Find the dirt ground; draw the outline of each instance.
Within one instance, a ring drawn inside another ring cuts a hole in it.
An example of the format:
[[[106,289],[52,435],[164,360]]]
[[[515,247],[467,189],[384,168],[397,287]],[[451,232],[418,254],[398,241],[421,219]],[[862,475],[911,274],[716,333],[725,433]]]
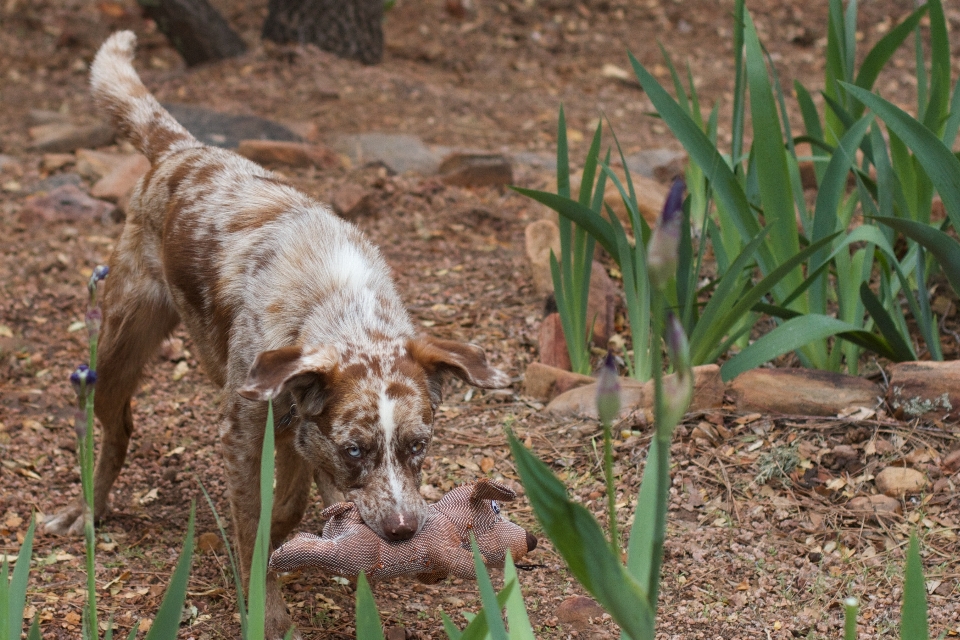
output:
[[[80,492],[68,375],[85,357],[85,331],[69,330],[84,314],[86,279],[94,265],[105,262],[122,228],[114,223],[20,225],[17,215],[31,186],[47,176],[39,154],[28,151],[27,110],[62,110],[85,122],[96,117],[86,90],[86,68],[100,42],[115,28],[132,28],[141,36],[137,63],[147,85],[162,99],[317,126],[322,140],[340,133],[377,131],[414,133],[429,143],[499,151],[553,151],[558,105],[565,104],[575,159],[581,157],[599,115],[609,118],[627,152],[676,145],[636,85],[601,75],[604,63],[628,68],[627,49],[667,83],[658,42],[681,64],[689,63],[706,105],[721,104],[721,123],[728,122],[732,87],[730,0],[512,0],[482,3],[463,21],[449,16],[442,1],[401,0],[386,18],[386,59],[368,68],[309,49],[263,46],[257,38],[267,2],[224,0],[216,3],[252,47],[242,58],[187,71],[172,48],[138,13],[135,4],[68,0],[7,0],[0,10],[0,152],[12,159],[3,166],[0,231],[0,554],[16,554],[31,513],[52,513]],[[866,420],[738,415],[727,409],[691,416],[678,428],[658,630],[661,638],[837,638],[842,634],[842,597],[862,599],[861,638],[897,637],[906,535],[915,528],[922,538],[932,637],[960,635],[957,470],[942,461],[960,445],[955,431],[936,424],[893,421],[882,408]],[[545,214],[533,203],[503,188],[461,189],[415,175],[391,176],[374,166],[326,171],[283,169],[285,177],[320,200],[350,181],[373,189],[375,207],[357,222],[383,250],[414,318],[432,335],[475,342],[517,381],[510,391],[476,392],[449,384],[424,476],[437,494],[484,474],[520,486],[505,443],[504,426],[514,428],[603,522],[605,502],[594,421],[550,418],[536,401],[519,395],[521,375],[536,355],[543,301],[534,290],[524,255],[523,225]],[[154,616],[184,537],[189,502],[197,501],[197,531],[206,540],[195,558],[180,637],[206,639],[239,637],[235,595],[213,518],[199,488],[202,481],[223,516],[228,512],[218,444],[214,391],[199,369],[187,334],[177,331],[187,347],[181,363],[157,358],[135,400],[136,432],[125,469],[114,490],[112,515],[98,530],[97,578],[101,621],[112,615],[121,632]],[[81,541],[39,534],[28,592],[28,614],[38,614],[44,638],[77,638],[85,593]],[[747,2],[786,86],[796,78],[812,89],[820,87],[826,38],[826,2]],[[442,637],[441,609],[463,625],[462,610],[478,610],[475,584],[456,580],[429,587],[400,580],[380,585],[374,592],[391,639]],[[538,637],[614,637],[619,634],[607,616],[571,622],[560,621],[560,602],[582,592],[546,541],[531,560],[545,566],[521,574],[523,591]],[[353,589],[315,571],[288,576],[285,593],[295,620],[308,637],[353,637]],[[844,507],[851,497],[873,493],[873,473],[890,464],[914,465],[933,481],[926,493],[903,501],[903,513],[878,522],[857,517]],[[628,420],[619,426],[616,455],[620,525],[630,523],[650,432]],[[901,2],[880,0],[861,4],[862,46],[872,44],[907,13]],[[904,51],[876,85],[883,95],[907,106],[915,86],[908,71],[912,53]],[[516,166],[516,184],[547,188],[551,176],[533,167]],[[529,504],[523,498],[506,508],[514,520],[538,532]],[[310,508],[302,529],[316,531],[318,508]],[[951,30],[960,29],[960,12],[947,7]],[[958,345],[946,343],[947,358],[957,358]]]

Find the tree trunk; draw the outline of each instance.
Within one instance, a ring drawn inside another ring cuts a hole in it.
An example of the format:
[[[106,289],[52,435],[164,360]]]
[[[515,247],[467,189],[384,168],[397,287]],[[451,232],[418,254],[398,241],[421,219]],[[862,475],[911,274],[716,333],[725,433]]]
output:
[[[314,44],[341,57],[355,59],[367,64],[376,64],[382,59],[383,49],[382,23],[385,0],[270,0],[268,16],[264,24],[262,37],[280,43]]]
[[[193,66],[204,62],[232,57],[244,53],[247,47],[242,40],[213,6],[206,0],[138,0],[146,15],[155,21],[158,28],[182,56],[188,66]]]

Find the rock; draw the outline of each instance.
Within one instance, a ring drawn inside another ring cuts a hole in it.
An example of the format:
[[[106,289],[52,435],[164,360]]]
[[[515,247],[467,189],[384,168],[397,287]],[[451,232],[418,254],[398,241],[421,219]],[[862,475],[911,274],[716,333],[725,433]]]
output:
[[[149,171],[151,165],[148,159],[139,153],[127,157],[92,186],[91,191],[92,196],[118,204],[119,211],[126,213],[131,193],[141,177]]]
[[[617,304],[620,297],[618,288],[601,263],[594,261],[591,268],[590,289],[588,295],[587,323],[593,322],[592,331],[592,343],[601,348],[606,348],[607,343],[614,332],[614,323]]]
[[[688,160],[687,155],[684,151],[664,148],[657,148],[641,151],[630,155],[625,158],[627,167],[631,173],[631,177],[640,176],[647,178],[652,178],[663,183],[669,183],[677,176],[683,174]]]
[[[345,218],[350,219],[367,212],[373,200],[373,193],[369,190],[353,182],[349,182],[337,188],[332,195],[331,199],[331,203],[336,213]]]
[[[426,175],[436,174],[446,149],[432,150],[425,145],[420,138],[412,135],[404,134],[366,133],[340,136],[333,145],[337,150],[347,155],[353,164],[361,166],[369,164],[381,163],[391,171],[399,174],[411,171]]]
[[[301,138],[285,126],[258,116],[225,114],[198,106],[164,102],[163,106],[195,137],[206,144],[226,148],[237,148],[242,140],[269,140],[301,142]]]
[[[222,538],[216,532],[205,532],[198,536],[196,545],[199,550],[204,553],[211,552],[215,552],[221,550],[224,546]]]
[[[73,173],[62,173],[52,175],[38,182],[28,189],[28,193],[45,193],[66,185],[72,185],[81,188],[84,182],[80,175]]]
[[[544,364],[540,362],[530,363],[525,371],[522,391],[524,395],[532,397],[542,401],[547,401],[571,389],[593,383],[596,381],[593,377],[579,374]]]
[[[583,596],[572,596],[565,599],[558,607],[556,611],[556,616],[559,621],[573,626],[579,629],[585,629],[589,624],[591,618],[599,618],[605,613],[602,607],[596,602],[590,598]]]
[[[386,640],[406,640],[407,635],[406,633],[406,629],[402,627],[392,627],[386,630]]]
[[[185,359],[184,345],[183,340],[175,337],[165,339],[159,349],[159,356],[164,359],[171,362],[176,362]]]
[[[43,169],[48,172],[56,171],[67,165],[75,162],[76,158],[73,154],[65,153],[47,153],[43,155],[42,164]]]
[[[33,141],[28,148],[37,152],[57,153],[72,152],[83,147],[100,147],[112,144],[116,133],[111,126],[101,123],[83,126],[77,126],[69,123],[55,122],[30,128],[29,132]]]
[[[507,185],[513,183],[513,172],[511,162],[501,154],[454,153],[444,158],[438,169],[442,181],[447,184],[464,187]]]
[[[19,215],[20,222],[24,224],[33,224],[45,222],[74,222],[109,221],[116,207],[112,204],[91,197],[74,185],[68,184],[56,188],[48,192],[28,197]]]
[[[287,141],[263,140],[241,140],[237,148],[237,153],[261,165],[282,165],[296,167],[314,166],[320,168],[331,168],[339,165],[339,159],[335,153],[321,145]]]
[[[33,126],[55,123],[69,123],[70,119],[69,115],[64,114],[58,111],[39,109],[30,109],[27,116],[29,124]]]
[[[848,409],[860,407],[875,407],[878,399],[882,394],[878,385],[862,378],[835,373],[802,368],[786,369],[759,368],[743,373],[731,382],[730,389],[738,411],[800,415],[834,416]]]
[[[555,185],[555,173],[557,169],[556,155],[553,153],[542,153],[530,151],[520,151],[512,154],[512,162],[516,165],[521,165],[535,169],[548,171],[553,173],[554,183]]]
[[[650,226],[654,225],[661,212],[664,203],[668,194],[668,188],[655,180],[639,174],[635,175],[631,171],[631,176],[637,199],[638,209],[641,217],[645,219]],[[617,216],[624,228],[630,233],[631,225],[629,213],[618,190],[612,181],[608,179],[604,194],[604,202]],[[621,167],[613,167],[614,172],[618,177],[627,192],[629,191],[625,179],[625,173]],[[580,186],[580,176],[571,176],[571,194],[578,194]],[[604,209],[604,216],[607,217],[607,213]]]
[[[902,505],[898,499],[882,494],[856,497],[847,502],[847,509],[862,517],[865,516],[877,521],[884,516],[898,515],[902,513]]]
[[[722,406],[724,390],[724,385],[720,376],[720,370],[717,365],[711,364],[693,367],[694,383],[694,392],[689,411],[699,411]],[[546,411],[556,414],[581,416],[597,418],[596,403],[597,384],[593,383],[575,388],[560,394],[547,405]],[[621,417],[639,409],[648,409],[652,408],[654,398],[653,381],[642,383],[633,379],[621,378]],[[667,375],[665,381],[672,377]]]
[[[889,371],[890,377],[887,395],[887,401],[897,416],[906,419],[921,417],[925,419],[936,419],[946,422],[956,422],[960,417],[960,360],[945,362],[928,361],[918,362],[905,362],[892,365]]]
[[[918,493],[927,486],[927,480],[924,474],[914,469],[903,467],[888,467],[876,474],[875,481],[876,486],[879,491],[889,497],[898,498],[908,494]]]
[[[122,164],[130,155],[125,154],[99,151],[88,149],[79,149],[76,153],[76,167],[77,173],[90,180],[97,180],[113,171],[118,166]]]
[[[571,364],[559,313],[551,313],[542,321],[539,336],[540,360],[543,364],[567,371],[571,370]]]
[[[531,270],[531,274],[535,288],[542,295],[548,295],[553,293],[553,286],[550,265],[550,255],[552,250],[558,257],[560,252],[560,238],[558,225],[553,220],[545,219],[529,223],[525,229],[525,239],[526,251]]]

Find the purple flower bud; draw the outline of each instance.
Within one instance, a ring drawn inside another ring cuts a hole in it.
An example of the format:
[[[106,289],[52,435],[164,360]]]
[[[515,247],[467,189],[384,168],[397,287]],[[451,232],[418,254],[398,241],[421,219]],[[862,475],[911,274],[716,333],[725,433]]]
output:
[[[87,391],[93,388],[97,379],[96,371],[92,370],[85,364],[80,364],[77,368],[70,376],[70,381],[75,391],[83,401]]]
[[[109,273],[109,266],[105,265],[98,265],[93,271],[93,276],[92,276],[95,281],[101,281],[105,279]]]
[[[597,389],[597,409],[600,420],[605,424],[610,424],[618,416],[621,403],[619,378],[615,358],[612,352],[608,352],[598,378]]]
[[[86,327],[90,336],[97,336],[102,325],[102,312],[99,306],[88,309],[88,310],[85,316],[85,321]]]
[[[680,231],[682,219],[682,208],[685,185],[682,179],[677,178],[671,188],[656,226],[651,234],[647,249],[647,263],[650,280],[655,287],[662,290],[670,280],[675,276],[677,263]]]
[[[97,284],[106,278],[109,272],[109,267],[105,265],[98,265],[93,271],[88,282],[88,291],[91,305],[95,304],[97,288]]]
[[[665,338],[670,361],[675,371],[681,371],[690,368],[689,357],[689,343],[683,327],[678,318],[671,311],[667,311],[666,332]]]

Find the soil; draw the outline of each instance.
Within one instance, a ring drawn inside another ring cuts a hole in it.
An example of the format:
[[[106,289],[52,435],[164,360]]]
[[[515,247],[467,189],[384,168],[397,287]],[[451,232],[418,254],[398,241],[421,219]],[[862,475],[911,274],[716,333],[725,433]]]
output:
[[[189,69],[133,3],[6,0],[0,34],[0,142],[4,152],[0,276],[0,553],[16,555],[32,513],[53,513],[80,492],[69,373],[86,358],[86,335],[74,325],[83,317],[89,271],[108,258],[122,227],[111,223],[21,225],[17,216],[30,189],[47,176],[40,154],[28,151],[28,109],[62,110],[83,123],[97,118],[86,90],[86,69],[99,43],[116,28],[133,28],[141,38],[137,62],[146,83],[162,99],[315,126],[322,141],[340,133],[376,131],[415,133],[427,143],[499,151],[553,152],[558,105],[566,106],[573,158],[581,158],[598,117],[608,117],[626,151],[677,146],[636,84],[602,75],[605,63],[628,69],[627,50],[669,83],[658,42],[682,65],[689,64],[704,105],[720,104],[720,123],[728,122],[732,90],[731,1],[521,0],[478,2],[464,20],[452,17],[441,2],[399,2],[385,20],[387,51],[383,64],[368,68],[312,49],[263,45],[258,38],[267,2],[224,0],[216,3],[252,48],[241,58]],[[661,638],[837,638],[842,632],[842,598],[853,595],[861,599],[861,639],[897,635],[906,538],[915,529],[922,540],[932,636],[960,634],[957,475],[947,456],[959,446],[955,432],[937,423],[893,421],[881,408],[867,419],[740,416],[729,408],[687,417],[673,444],[672,488],[658,627]],[[358,183],[374,193],[372,211],[355,221],[384,251],[414,319],[433,335],[475,342],[517,380],[512,389],[485,393],[449,383],[423,480],[439,494],[480,475],[504,479],[522,493],[508,515],[536,533],[540,532],[504,443],[508,425],[568,483],[571,493],[604,522],[605,496],[595,447],[600,432],[595,421],[548,417],[538,402],[518,394],[525,366],[534,360],[544,301],[535,293],[524,255],[523,225],[546,214],[537,205],[502,187],[463,189],[416,175],[389,175],[379,166],[319,170],[282,168],[285,178],[324,201],[340,185]],[[112,617],[121,633],[154,617],[183,540],[190,501],[197,503],[197,532],[204,540],[195,558],[180,638],[232,638],[240,635],[234,587],[201,482],[224,517],[228,510],[217,436],[216,391],[200,372],[189,336],[178,330],[186,348],[179,363],[157,357],[134,401],[137,426],[127,464],[113,492],[113,512],[98,530],[97,580],[101,621]],[[748,3],[785,87],[796,78],[809,88],[821,87],[826,36],[826,3],[760,0]],[[77,638],[85,595],[82,543],[39,533],[31,572],[27,614],[38,615],[44,638]],[[456,580],[429,587],[399,580],[377,586],[375,593],[390,638],[442,637],[441,610],[463,625],[461,612],[479,609],[475,584]],[[538,637],[614,637],[619,634],[607,615],[568,622],[560,605],[567,597],[584,593],[544,539],[531,561],[543,565],[520,576]],[[294,618],[307,637],[353,637],[353,587],[313,571],[287,576],[284,591]],[[852,497],[873,493],[873,474],[889,464],[922,469],[933,482],[924,494],[901,500],[902,513],[879,520],[858,517],[844,506]],[[617,425],[616,466],[620,527],[630,522],[650,433],[640,419]],[[903,3],[883,0],[861,4],[862,51],[905,15]],[[907,47],[876,85],[885,96],[907,106],[914,90]],[[516,166],[515,183],[548,189],[551,175],[533,166]],[[318,505],[311,507],[301,528],[317,531]],[[948,9],[951,29],[960,28],[960,13]]]

